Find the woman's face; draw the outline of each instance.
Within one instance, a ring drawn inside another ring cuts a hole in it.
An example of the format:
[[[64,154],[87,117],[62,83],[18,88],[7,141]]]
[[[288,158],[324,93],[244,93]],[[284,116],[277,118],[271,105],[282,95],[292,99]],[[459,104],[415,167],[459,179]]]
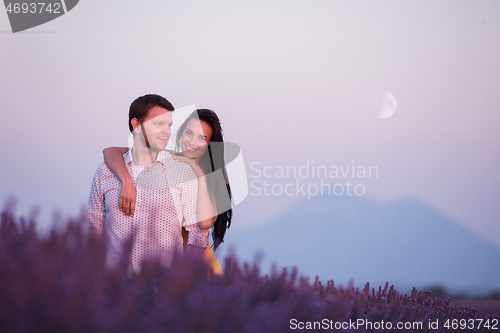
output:
[[[191,119],[186,126],[182,134],[181,141],[181,146],[184,156],[193,159],[198,163],[201,158],[207,150],[210,139],[212,135],[212,130],[210,126],[206,122],[195,119]]]

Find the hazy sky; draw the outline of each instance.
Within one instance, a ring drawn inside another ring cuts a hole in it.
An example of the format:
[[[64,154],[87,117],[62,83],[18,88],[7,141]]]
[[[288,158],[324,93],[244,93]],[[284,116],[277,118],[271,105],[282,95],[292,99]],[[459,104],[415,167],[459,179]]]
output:
[[[25,214],[34,204],[42,207],[41,222],[47,225],[55,208],[66,216],[75,215],[87,201],[93,175],[102,158],[102,148],[113,145],[126,145],[128,135],[127,116],[129,104],[137,97],[147,93],[157,93],[167,97],[177,108],[191,104],[215,110],[220,115],[226,140],[241,146],[250,182],[256,175],[249,165],[301,167],[307,163],[326,166],[378,166],[378,178],[350,180],[364,185],[366,195],[383,202],[415,197],[446,214],[475,233],[500,247],[500,130],[500,94],[500,2],[496,1],[246,1],[85,1],[80,2],[72,11],[53,21],[20,33],[12,34],[6,12],[0,9],[0,108],[2,117],[0,201],[15,193],[19,202],[18,212]],[[266,222],[304,196],[255,196],[250,188],[248,197],[235,211],[234,227]],[[397,110],[392,117],[382,120],[377,116],[385,91],[392,93],[397,101]],[[268,179],[283,186],[295,179]],[[318,183],[320,179],[299,179],[305,183]],[[345,183],[346,179],[324,180]]]

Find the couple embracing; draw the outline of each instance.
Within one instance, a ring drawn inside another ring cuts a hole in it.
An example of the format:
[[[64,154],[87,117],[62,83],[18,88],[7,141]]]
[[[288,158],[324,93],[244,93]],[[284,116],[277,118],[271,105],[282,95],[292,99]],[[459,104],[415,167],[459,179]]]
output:
[[[215,112],[207,109],[196,109],[181,126],[175,138],[176,149],[172,152],[165,150],[171,135],[173,105],[162,96],[150,94],[137,98],[129,108],[129,128],[135,140],[131,149],[110,147],[104,150],[104,162],[97,169],[93,181],[88,205],[89,229],[97,238],[106,237],[108,247],[107,264],[112,267],[119,263],[124,244],[132,237],[133,242],[130,260],[129,273],[138,273],[143,262],[149,260],[159,261],[164,267],[170,266],[174,256],[185,251],[202,253],[216,274],[222,274],[222,270],[213,252],[223,241],[226,230],[230,225],[232,217],[231,202],[231,193],[224,164],[224,148],[221,124]],[[211,228],[213,246],[209,246],[208,237]]]

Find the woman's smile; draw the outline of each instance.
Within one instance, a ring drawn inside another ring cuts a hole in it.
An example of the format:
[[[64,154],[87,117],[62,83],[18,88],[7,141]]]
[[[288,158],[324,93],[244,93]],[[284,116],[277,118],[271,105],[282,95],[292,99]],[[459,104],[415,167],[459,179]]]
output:
[[[212,133],[212,129],[206,122],[195,119],[191,119],[184,130],[182,134],[181,142],[181,146],[183,154],[187,157],[195,160],[198,162],[201,158],[206,152],[209,144]]]

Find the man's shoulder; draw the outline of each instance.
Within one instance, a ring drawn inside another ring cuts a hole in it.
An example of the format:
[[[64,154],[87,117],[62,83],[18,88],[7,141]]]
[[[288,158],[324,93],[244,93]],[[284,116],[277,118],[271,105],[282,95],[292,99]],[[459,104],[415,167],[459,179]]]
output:
[[[166,150],[164,150],[162,156],[166,169],[170,171],[170,172],[174,172],[176,175],[181,176],[188,179],[195,178],[196,176],[192,168],[189,164],[175,160],[172,155]]]
[[[165,165],[166,166],[180,170],[180,169],[184,169],[187,164],[178,161],[173,158],[173,154],[167,150],[164,150],[160,152],[161,155],[159,156]]]
[[[114,178],[114,173],[109,169],[105,162],[102,162],[97,168],[96,172],[95,173],[95,177],[108,177],[113,176]]]
[[[100,172],[106,171],[110,171],[110,170],[107,166],[105,162],[101,162],[97,168],[97,171],[102,171]]]

